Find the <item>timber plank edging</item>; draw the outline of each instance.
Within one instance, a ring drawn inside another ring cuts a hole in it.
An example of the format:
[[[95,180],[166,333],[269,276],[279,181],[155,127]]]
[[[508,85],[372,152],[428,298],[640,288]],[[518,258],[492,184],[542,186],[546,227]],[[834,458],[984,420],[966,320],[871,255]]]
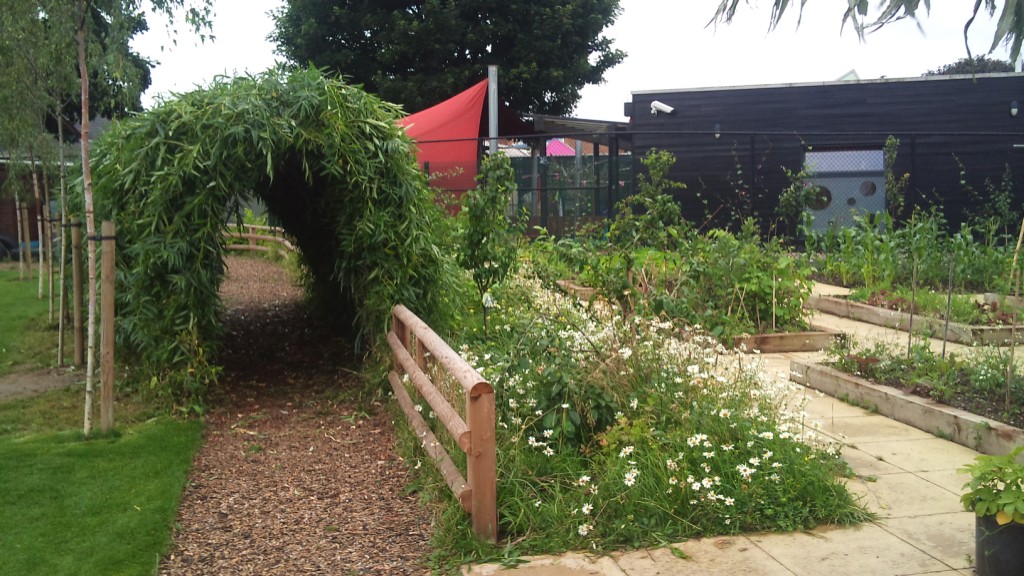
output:
[[[827,348],[837,341],[843,340],[847,336],[843,333],[824,326],[819,326],[812,323],[809,330],[804,332],[792,332],[769,334],[758,334],[734,337],[733,342],[733,347],[742,351],[762,353],[815,352]]]
[[[908,313],[882,308],[831,296],[812,295],[805,303],[805,307],[832,315],[904,331],[911,327],[911,317]],[[968,345],[1008,345],[1014,330],[1011,326],[974,326],[950,322],[946,337],[947,341]],[[923,333],[937,339],[942,339],[943,334],[947,329],[945,321],[937,318],[915,314],[912,323],[913,332],[919,334]],[[1024,326],[1017,326],[1015,339],[1019,343],[1024,342]]]
[[[961,445],[986,454],[1001,455],[1024,443],[1024,430],[998,421],[986,418],[859,377],[847,374],[826,366],[793,360],[790,364],[790,380],[858,406],[867,406],[882,415]]]

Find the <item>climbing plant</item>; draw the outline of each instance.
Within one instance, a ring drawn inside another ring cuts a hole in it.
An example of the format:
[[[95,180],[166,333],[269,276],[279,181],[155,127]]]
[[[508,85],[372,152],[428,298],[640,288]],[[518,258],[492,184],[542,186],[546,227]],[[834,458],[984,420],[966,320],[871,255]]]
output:
[[[224,274],[222,234],[239,200],[251,195],[260,197],[297,241],[316,301],[327,305],[333,320],[353,337],[357,345],[375,345],[384,333],[392,304],[401,302],[434,323],[444,318],[444,298],[452,264],[441,250],[434,223],[444,215],[434,205],[425,177],[416,167],[413,143],[395,123],[401,110],[361,90],[312,69],[289,72],[279,69],[255,76],[216,80],[211,86],[169,99],[154,109],[110,127],[96,147],[94,170],[98,210],[118,225],[119,342],[156,373],[205,366],[205,357],[216,354],[222,308],[217,291]],[[178,401],[194,401],[207,382],[181,384],[179,378],[167,378]],[[195,378],[209,380],[210,370]]]

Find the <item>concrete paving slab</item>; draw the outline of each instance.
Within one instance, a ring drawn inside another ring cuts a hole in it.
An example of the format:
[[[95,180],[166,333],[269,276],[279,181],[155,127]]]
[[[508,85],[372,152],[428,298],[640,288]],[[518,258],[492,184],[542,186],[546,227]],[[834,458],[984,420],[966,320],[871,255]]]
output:
[[[831,419],[827,422],[823,422],[822,432],[856,446],[865,442],[898,441],[917,439],[934,439],[932,434],[911,427],[881,415],[869,415],[867,416]]]
[[[931,515],[920,517],[907,517],[886,519],[880,522],[882,528],[953,568],[968,570],[973,566],[973,557],[975,546],[974,526],[975,527],[974,513],[961,511],[953,513]]]
[[[845,296],[850,294],[850,289],[845,287],[816,282],[812,286],[812,293],[816,295],[825,296]]]
[[[729,537],[700,539],[672,545],[687,555],[689,559],[682,559],[674,555],[670,549],[664,548],[631,552],[616,559],[620,567],[628,576],[675,576],[683,574],[690,576],[731,576],[735,575],[764,576],[794,576],[792,572],[744,537]]]
[[[825,395],[811,389],[807,389],[811,398],[804,410],[811,416],[820,419],[824,422],[830,419],[834,419],[865,416],[871,413],[861,408],[849,404],[831,396]]]
[[[839,529],[832,527],[820,528],[812,531],[792,534],[760,534],[750,535],[751,541],[798,576],[845,575],[892,575],[937,572],[951,568],[874,524],[866,524],[858,526]]]
[[[893,441],[855,441],[856,448],[910,472],[919,472],[943,470],[955,470],[973,461],[978,453],[970,449],[939,438],[933,438]]]
[[[844,446],[841,453],[844,459],[856,474],[863,477],[890,474],[904,473],[905,471],[895,466],[852,446]]]
[[[483,564],[470,567],[464,567],[463,572],[464,576],[492,576],[513,573],[517,576],[626,576],[611,556],[594,556],[577,553],[568,553],[560,556],[547,556],[526,558],[529,562],[518,566],[511,570],[507,569],[499,564]]]
[[[847,479],[846,485],[850,492],[862,498],[861,502],[870,510],[878,514],[880,518],[910,517],[923,516],[941,513],[952,513],[962,511],[958,495],[935,485],[911,473],[901,473],[876,476],[872,482],[862,478]]]
[[[962,494],[964,484],[970,480],[970,475],[965,473],[961,473],[956,470],[940,470],[936,471],[918,472],[918,476],[956,494]]]

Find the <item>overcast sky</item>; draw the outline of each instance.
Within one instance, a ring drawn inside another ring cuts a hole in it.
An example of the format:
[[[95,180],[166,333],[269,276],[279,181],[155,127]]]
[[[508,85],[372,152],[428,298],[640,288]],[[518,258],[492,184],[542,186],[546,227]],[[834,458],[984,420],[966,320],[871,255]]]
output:
[[[606,74],[606,84],[585,87],[575,117],[622,121],[623,103],[629,101],[634,91],[705,87],[831,81],[855,69],[862,79],[915,77],[966,56],[962,31],[974,3],[970,0],[946,0],[932,3],[931,15],[921,17],[920,23],[908,20],[894,23],[868,36],[866,42],[859,41],[851,26],[839,33],[846,0],[810,0],[805,9],[802,21],[797,28],[798,7],[791,7],[776,31],[766,31],[772,0],[750,0],[749,5],[741,4],[731,25],[707,26],[719,0],[620,0],[624,12],[606,34],[628,55],[626,60]],[[188,91],[211,80],[215,75],[263,71],[275,63],[274,46],[266,39],[274,24],[267,12],[282,5],[282,0],[216,0],[212,43],[201,44],[192,36],[179,33],[175,47],[162,22],[151,17],[151,31],[133,42],[142,55],[161,62],[153,71],[153,85],[142,100],[148,107],[159,94]],[[972,27],[971,50],[975,55],[988,52],[996,21],[981,14]],[[1001,45],[992,56],[1006,60],[1009,54]]]

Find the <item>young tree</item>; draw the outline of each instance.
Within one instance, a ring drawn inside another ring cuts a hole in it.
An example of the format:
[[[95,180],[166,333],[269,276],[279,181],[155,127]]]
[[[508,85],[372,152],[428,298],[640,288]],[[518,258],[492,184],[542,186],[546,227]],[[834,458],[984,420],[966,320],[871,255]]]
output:
[[[846,0],[847,8],[842,21],[843,25],[850,21],[859,37],[863,38],[866,32],[878,29],[889,23],[906,18],[916,19],[922,0],[879,0],[879,11],[877,16],[869,16],[869,0]],[[1015,63],[1020,55],[1022,43],[1024,39],[1024,4],[1015,0],[1002,0],[1002,8],[990,50],[994,50],[1001,43],[1006,43],[1010,48],[1010,61]],[[974,0],[972,15],[965,23],[964,37],[968,58],[972,57],[970,48],[967,44],[967,33],[980,11],[984,10],[990,17],[994,15],[999,5],[999,0]],[[732,20],[740,0],[721,0],[711,22],[727,23]],[[773,0],[769,29],[774,29],[790,4],[790,0]],[[923,0],[925,12],[930,11],[930,0]],[[807,0],[803,0],[799,3],[801,14]]]
[[[439,103],[485,76],[488,64],[502,66],[502,98],[518,113],[567,114],[574,108],[585,85],[602,83],[605,72],[623,60],[626,54],[611,47],[611,40],[601,34],[620,14],[619,0],[472,0],[459,2],[411,0],[380,2],[289,0],[275,13],[276,29],[270,38],[278,44],[278,52],[301,67],[311,63],[339,74],[388,101],[401,104],[411,112]]]
[[[508,157],[500,153],[496,155],[484,157],[477,179],[478,184],[476,188],[467,192],[463,198],[462,227],[460,236],[458,260],[460,265],[471,273],[481,299],[485,333],[488,329],[488,308],[493,305],[490,289],[504,279],[514,267],[521,233],[512,224],[506,214],[512,198],[517,192],[514,170]]]
[[[12,33],[14,42],[24,39],[16,34],[31,32],[46,41],[29,44],[33,55],[57,68],[77,66],[80,91],[81,153],[83,176],[84,212],[88,241],[88,310],[86,388],[84,430],[86,437],[91,432],[96,310],[96,229],[94,219],[89,137],[91,117],[99,98],[90,103],[91,71],[102,72],[102,77],[114,79],[113,89],[104,100],[122,104],[138,99],[141,92],[142,75],[137,67],[139,60],[126,48],[131,37],[140,31],[144,5],[173,22],[178,10],[184,10],[185,21],[197,31],[209,28],[212,0],[61,0],[24,0],[3,8],[10,16],[4,33]],[[63,120],[57,118],[58,127]]]

